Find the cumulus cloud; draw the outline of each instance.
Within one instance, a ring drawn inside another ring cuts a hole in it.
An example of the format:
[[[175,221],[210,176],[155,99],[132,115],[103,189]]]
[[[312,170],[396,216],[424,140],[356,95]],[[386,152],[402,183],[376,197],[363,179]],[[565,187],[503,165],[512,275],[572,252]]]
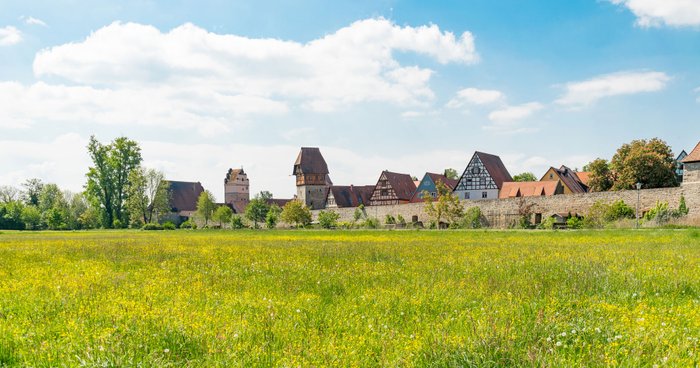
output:
[[[540,102],[531,102],[513,106],[508,106],[502,109],[491,112],[487,117],[493,122],[499,124],[509,124],[529,117],[545,107]]]
[[[646,92],[654,92],[664,89],[671,78],[666,74],[662,72],[648,71],[629,71],[611,74],[598,76],[588,80],[568,83],[564,86],[566,91],[564,95],[556,101],[558,104],[576,107],[581,107],[593,104],[602,98],[621,95],[628,95]]]
[[[20,18],[28,25],[36,25],[44,27],[48,26],[45,22],[40,19],[30,16],[24,16]]]
[[[505,96],[502,92],[495,90],[488,90],[473,88],[466,88],[457,92],[456,96],[449,101],[446,106],[449,108],[460,108],[466,104],[483,105],[494,103],[503,100]]]
[[[211,88],[229,94],[245,93],[272,99],[299,99],[303,106],[313,110],[328,111],[352,104],[368,101],[390,102],[400,105],[416,105],[432,99],[434,95],[428,84],[433,71],[415,66],[403,66],[392,55],[397,52],[411,52],[425,55],[441,63],[475,63],[478,59],[472,35],[467,31],[457,38],[453,33],[441,31],[436,25],[415,27],[400,27],[385,19],[361,20],[326,36],[306,43],[273,39],[259,39],[211,33],[192,24],[186,24],[164,33],[152,26],[130,23],[114,23],[95,32],[82,42],[62,45],[39,52],[34,63],[35,74],[40,77],[53,76],[75,83],[124,87],[166,83],[171,86],[207,85]]]
[[[14,45],[22,41],[22,33],[16,27],[12,26],[8,26],[0,28],[0,46],[9,46]]]
[[[615,4],[625,6],[637,17],[637,25],[644,27],[658,27],[665,25],[675,27],[693,26],[695,27],[700,26],[700,2],[696,0],[609,0]]]

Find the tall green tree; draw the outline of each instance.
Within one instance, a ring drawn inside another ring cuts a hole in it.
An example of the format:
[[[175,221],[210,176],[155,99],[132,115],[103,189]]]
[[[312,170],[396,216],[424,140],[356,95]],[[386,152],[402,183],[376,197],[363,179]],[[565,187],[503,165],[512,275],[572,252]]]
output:
[[[217,206],[214,201],[214,197],[212,193],[205,189],[200,195],[197,202],[197,209],[196,214],[204,220],[206,226],[208,225],[208,221],[212,219],[213,214]]]
[[[134,169],[139,166],[142,160],[140,148],[136,142],[125,137],[117,138],[109,144],[102,144],[92,135],[88,145],[88,152],[93,163],[86,174],[87,178],[86,191],[92,200],[98,205],[102,213],[103,227],[112,228],[118,219],[121,224],[128,224],[128,213],[125,209],[125,201],[128,196],[127,187],[129,173]]]
[[[258,223],[265,223],[267,215],[270,209],[268,202],[272,197],[271,193],[267,191],[263,191],[258,194],[250,201],[245,210],[245,217],[250,221],[254,222],[254,228],[258,228]]]
[[[437,198],[435,201],[425,190],[423,197],[425,200],[425,211],[429,218],[438,226],[444,220],[449,223],[458,222],[463,215],[464,209],[457,196],[453,194],[451,189],[445,184],[441,182],[436,183],[437,194]]]
[[[157,170],[138,167],[129,172],[126,207],[129,212],[132,223],[141,223],[145,224],[158,221],[160,216],[168,212],[170,196],[168,183],[164,178],[164,174]]]
[[[20,196],[20,192],[17,188],[10,186],[0,186],[0,202],[3,203],[7,203],[12,202],[18,200]]]
[[[612,158],[610,166],[615,176],[615,180],[612,189],[617,190],[634,189],[636,183],[642,183],[645,188],[673,187],[678,185],[675,169],[674,157],[671,149],[665,141],[657,138],[649,140],[635,140],[620,147]]]
[[[588,185],[590,189],[590,191],[597,192],[607,191],[611,189],[614,183],[614,177],[607,160],[599,158],[584,166],[583,171],[590,172]]]
[[[39,196],[38,208],[41,213],[43,222],[49,230],[67,229],[69,224],[69,206],[65,198],[64,194],[56,184],[50,183],[43,186]]]
[[[38,206],[39,202],[39,195],[43,188],[43,183],[40,179],[36,178],[28,179],[22,185],[24,189],[23,194],[25,202],[28,205]]]
[[[312,215],[308,207],[300,201],[296,200],[292,200],[285,204],[282,210],[281,218],[285,223],[292,224],[298,227],[304,226],[310,223],[312,219]]]
[[[223,228],[223,224],[225,223],[229,223],[230,222],[233,215],[233,213],[232,209],[228,206],[226,205],[222,205],[224,206],[219,206],[214,212],[212,217],[214,221],[215,221],[219,222],[219,226]]]
[[[513,180],[516,182],[528,182],[537,181],[537,179],[533,173],[529,172],[524,172],[513,176]]]

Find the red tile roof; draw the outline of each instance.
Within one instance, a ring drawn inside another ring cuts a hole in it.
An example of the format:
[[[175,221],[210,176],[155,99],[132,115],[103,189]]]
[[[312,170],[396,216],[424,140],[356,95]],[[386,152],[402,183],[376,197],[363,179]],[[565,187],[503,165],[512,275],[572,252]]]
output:
[[[700,141],[696,146],[691,152],[691,153],[686,156],[681,162],[684,163],[700,162]]]
[[[576,174],[581,182],[585,185],[588,186],[588,185],[590,178],[590,172],[576,172]]]
[[[562,191],[560,181],[536,181],[534,182],[504,182],[499,194],[499,198],[513,198],[518,197],[541,196],[549,196],[557,194]]]
[[[499,156],[477,151],[476,154],[479,158],[499,189],[501,188],[504,182],[510,182],[514,180],[512,178]]]

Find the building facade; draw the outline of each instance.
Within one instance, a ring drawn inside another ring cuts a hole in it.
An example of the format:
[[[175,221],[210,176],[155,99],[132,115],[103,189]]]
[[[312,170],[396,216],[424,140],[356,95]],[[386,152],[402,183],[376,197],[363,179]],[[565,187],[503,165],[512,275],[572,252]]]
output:
[[[319,148],[315,147],[302,147],[295,161],[292,174],[296,177],[297,199],[311,209],[324,209],[329,187],[332,185],[329,175],[329,170]]]
[[[458,182],[457,180],[448,178],[444,175],[432,173],[426,173],[422,179],[417,186],[416,190],[411,200],[412,203],[422,202],[425,200],[424,195],[426,192],[431,198],[435,199],[438,195],[437,190],[437,183],[441,182],[445,184],[450,191],[454,190]]]
[[[459,180],[454,191],[458,198],[464,200],[474,200],[497,199],[499,196],[499,192],[504,182],[512,182],[513,180],[502,161],[498,156],[480,152],[475,152]]]
[[[224,180],[224,202],[232,207],[235,213],[243,213],[250,200],[249,180],[242,167],[241,169],[229,169]]]
[[[370,206],[377,206],[401,204],[409,203],[415,191],[416,187],[411,176],[407,174],[403,174],[386,171],[383,171],[373,191],[370,202]]]
[[[682,181],[683,185],[698,183],[700,183],[700,142],[684,159],[681,160],[683,166],[683,179]]]
[[[564,194],[571,194],[586,193],[589,191],[588,187],[581,179],[577,172],[572,170],[566,166],[563,165],[558,169],[551,166],[539,181],[561,181],[564,188]]]

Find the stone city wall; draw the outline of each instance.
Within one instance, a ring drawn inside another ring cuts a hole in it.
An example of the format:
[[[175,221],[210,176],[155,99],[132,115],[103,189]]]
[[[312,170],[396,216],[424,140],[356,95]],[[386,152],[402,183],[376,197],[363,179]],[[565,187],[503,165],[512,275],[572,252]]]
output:
[[[598,201],[609,203],[622,199],[631,207],[636,208],[638,193],[642,213],[655,206],[658,201],[668,203],[670,208],[677,208],[681,195],[685,195],[686,203],[690,211],[689,219],[700,219],[700,183],[686,183],[682,187],[653,189],[636,191],[596,192],[592,193],[504,199],[484,200],[462,200],[465,208],[479,206],[490,227],[501,228],[509,227],[512,223],[518,219],[518,211],[521,201],[534,205],[531,209],[531,213],[540,213],[545,218],[554,214],[578,214],[585,215],[591,206]],[[409,204],[384,206],[369,206],[364,209],[367,216],[377,218],[383,223],[387,214],[395,217],[400,214],[409,222],[417,220],[427,224],[429,220],[424,211],[424,203],[413,203]],[[340,215],[340,221],[352,221],[355,208],[339,208],[332,210]],[[319,211],[312,211],[315,219]]]

